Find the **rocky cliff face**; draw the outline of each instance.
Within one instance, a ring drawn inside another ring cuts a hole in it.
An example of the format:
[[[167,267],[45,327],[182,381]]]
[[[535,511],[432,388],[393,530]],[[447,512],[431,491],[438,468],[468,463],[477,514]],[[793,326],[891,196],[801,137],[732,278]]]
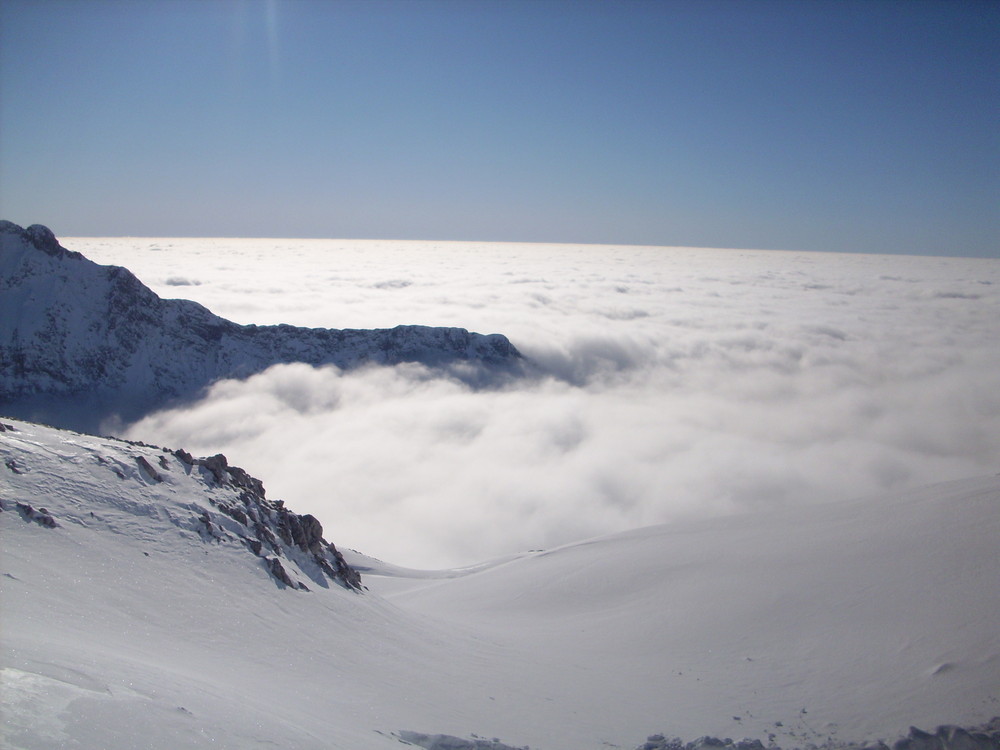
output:
[[[269,326],[239,325],[219,317],[192,301],[161,299],[125,268],[99,265],[61,246],[51,231],[40,224],[24,228],[0,220],[0,412],[91,432],[109,415],[131,420],[169,403],[191,398],[217,379],[246,377],[275,364],[294,362],[352,368],[368,364],[389,365],[412,361],[445,371],[478,386],[520,373],[522,357],[505,336],[473,334],[465,329],[402,325],[392,329],[311,329],[282,325]]]

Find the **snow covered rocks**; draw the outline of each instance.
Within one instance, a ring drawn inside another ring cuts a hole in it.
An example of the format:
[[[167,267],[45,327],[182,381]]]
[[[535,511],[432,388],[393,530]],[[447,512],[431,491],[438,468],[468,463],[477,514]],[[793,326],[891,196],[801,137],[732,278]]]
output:
[[[907,735],[896,740],[892,745],[892,750],[1000,750],[1000,716],[983,725],[967,729],[952,725],[940,725],[933,734],[911,726]],[[765,750],[764,744],[759,740],[733,740],[729,738],[702,737],[686,744],[678,738],[668,738],[661,734],[649,736],[646,742],[635,750]],[[825,750],[889,750],[889,745],[882,741],[863,743],[839,741],[829,738],[819,746],[810,742],[807,747]],[[767,750],[783,750],[771,741]]]
[[[229,378],[244,378],[276,364],[296,362],[345,368],[417,362],[477,385],[519,374],[523,359],[507,338],[499,334],[483,335],[456,328],[401,326],[390,329],[313,329],[288,326],[242,326],[219,317],[192,301],[161,299],[125,268],[98,265],[60,246],[50,229],[36,224],[26,230],[8,221],[0,221],[0,412],[60,426],[96,432],[101,422],[113,415],[129,422],[160,406],[193,398],[214,381]]]
[[[311,586],[339,585],[354,590],[362,589],[360,575],[346,563],[335,545],[324,539],[322,524],[311,515],[299,515],[287,509],[282,501],[267,500],[262,483],[238,467],[230,467],[224,455],[196,459],[181,449],[173,452],[139,443],[81,435],[24,423],[18,426],[6,425],[0,442],[6,469],[0,506],[5,510],[15,510],[26,520],[51,529],[67,524],[89,527],[103,523],[114,529],[140,527],[142,538],[170,534],[233,551],[247,550],[280,585],[307,592]],[[33,507],[29,501],[43,501],[54,510]]]

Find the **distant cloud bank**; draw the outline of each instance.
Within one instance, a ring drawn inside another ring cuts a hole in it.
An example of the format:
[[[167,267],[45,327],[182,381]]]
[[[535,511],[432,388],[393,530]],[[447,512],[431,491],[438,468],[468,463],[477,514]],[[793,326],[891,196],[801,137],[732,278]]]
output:
[[[210,454],[220,451],[264,480],[269,492],[318,517],[346,545],[405,566],[450,566],[673,519],[833,500],[1000,470],[1000,261],[704,249],[363,241],[82,239],[63,242],[99,262],[125,265],[163,296],[185,295],[238,322],[365,328],[415,323],[503,333],[540,367],[542,378],[479,393],[413,365],[346,373],[297,365],[277,366],[244,382],[222,381],[192,407],[155,414],[128,429],[128,436]]]

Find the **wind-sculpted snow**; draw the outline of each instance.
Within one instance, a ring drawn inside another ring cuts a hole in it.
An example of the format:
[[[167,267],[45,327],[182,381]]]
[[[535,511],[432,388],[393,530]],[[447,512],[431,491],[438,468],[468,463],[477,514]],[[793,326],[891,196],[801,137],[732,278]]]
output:
[[[204,545],[248,552],[246,559],[284,588],[307,591],[313,586],[327,587],[332,583],[356,590],[362,589],[360,575],[347,563],[334,545],[324,539],[321,523],[311,515],[299,515],[287,509],[282,501],[267,500],[263,484],[240,468],[230,465],[223,454],[197,459],[182,450],[172,451],[139,443],[56,432],[62,438],[55,449],[41,449],[34,425],[0,424],[4,462],[11,474],[4,480],[0,511],[17,511],[23,519],[53,530],[65,524],[103,524],[122,533],[137,533],[147,537],[175,535]],[[37,509],[31,503],[46,503]]]
[[[192,398],[213,382],[227,378],[244,378],[279,363],[299,362],[344,368],[417,362],[475,385],[487,385],[519,371],[522,357],[505,336],[475,334],[463,329],[410,325],[371,330],[239,325],[214,315],[203,306],[187,300],[162,300],[125,268],[98,265],[60,246],[50,229],[36,224],[25,229],[6,221],[0,222],[0,405],[4,412],[66,427],[96,431],[101,422],[113,416],[128,422],[166,404]]]

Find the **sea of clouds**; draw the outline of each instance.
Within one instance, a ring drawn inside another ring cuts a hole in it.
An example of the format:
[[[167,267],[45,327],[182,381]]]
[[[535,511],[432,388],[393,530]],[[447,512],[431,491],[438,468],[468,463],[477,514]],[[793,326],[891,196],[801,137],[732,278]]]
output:
[[[391,327],[400,324],[445,325],[507,335],[543,375],[492,390],[476,390],[413,365],[348,372],[299,365],[277,366],[248,380],[216,383],[204,399],[186,408],[154,414],[123,431],[128,437],[205,454],[220,452],[264,481],[270,495],[321,519],[328,539],[395,563],[417,567],[454,566],[684,517],[750,512],[798,503],[824,502],[1000,471],[1000,260],[649,247],[369,241],[77,238],[62,243],[99,262],[126,266],[161,296],[194,299],[235,322],[341,328]]]

